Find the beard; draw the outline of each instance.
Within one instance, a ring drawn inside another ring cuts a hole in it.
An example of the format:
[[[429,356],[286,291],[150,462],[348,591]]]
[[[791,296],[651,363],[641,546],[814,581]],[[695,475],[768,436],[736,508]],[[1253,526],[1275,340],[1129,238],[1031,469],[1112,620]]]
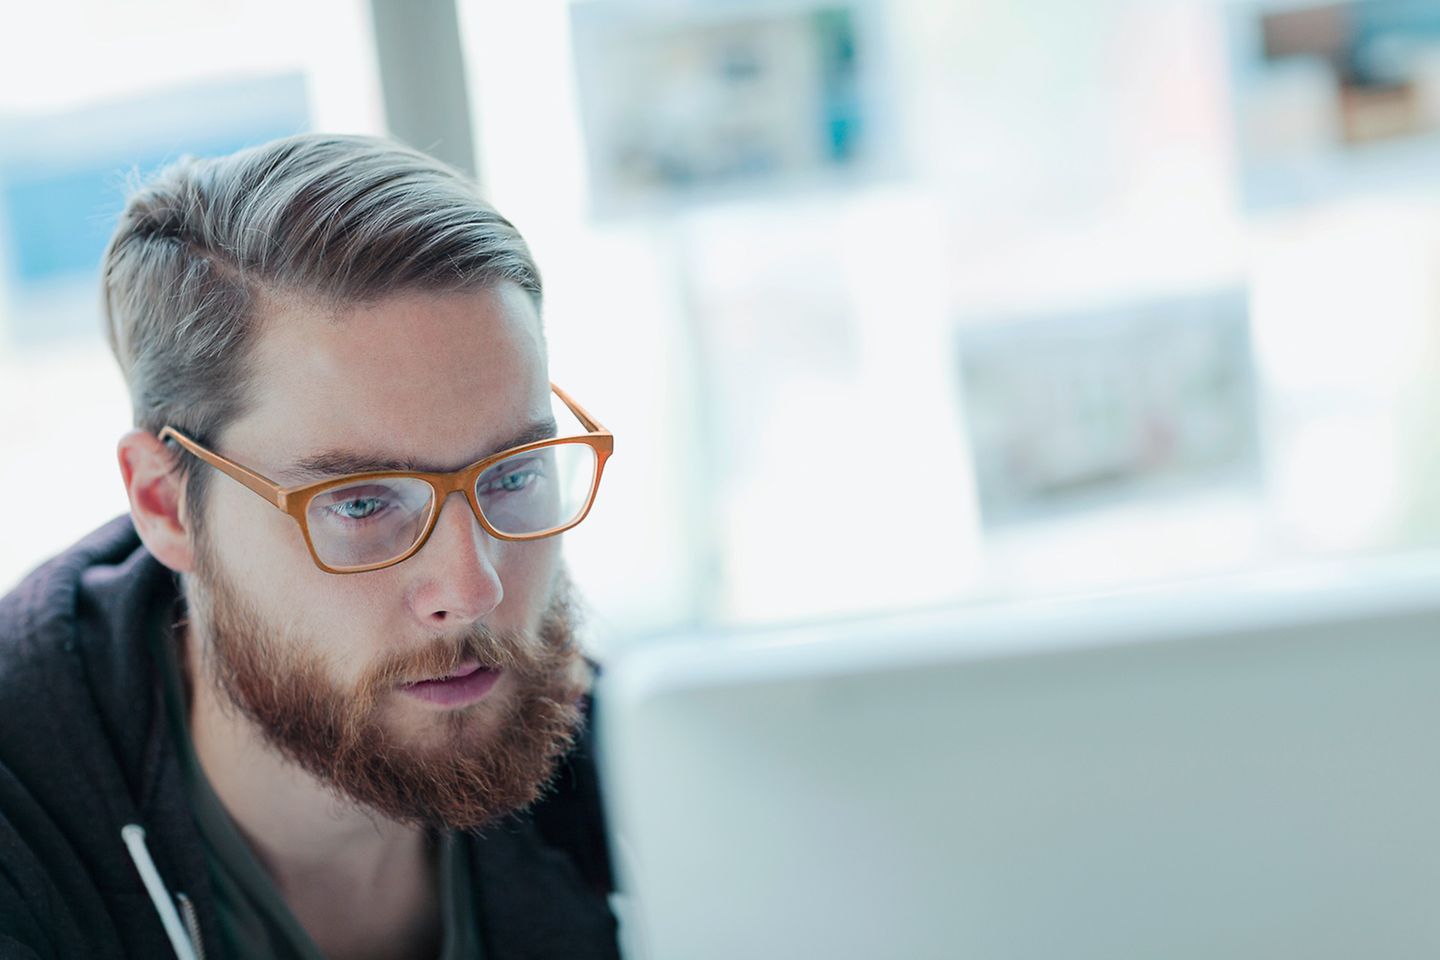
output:
[[[444,829],[475,830],[528,806],[541,797],[584,721],[580,704],[587,670],[575,642],[575,613],[569,581],[561,569],[536,631],[494,632],[474,623],[458,636],[436,640],[423,648],[390,654],[369,667],[352,690],[340,689],[331,679],[317,644],[268,622],[203,551],[187,589],[191,616],[208,641],[201,667],[227,707],[233,707],[256,726],[269,747],[331,788],[337,795],[394,821]],[[468,661],[505,670],[500,681],[508,685],[467,708],[436,714],[429,729],[408,736],[385,716],[404,683],[448,674]]]

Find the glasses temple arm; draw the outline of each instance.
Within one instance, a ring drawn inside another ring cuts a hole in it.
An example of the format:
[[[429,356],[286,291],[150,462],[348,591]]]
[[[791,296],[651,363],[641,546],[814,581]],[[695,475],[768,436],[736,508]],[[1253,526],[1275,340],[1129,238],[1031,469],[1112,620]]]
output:
[[[165,427],[158,436],[161,441],[172,439],[190,453],[216,469],[221,471],[277,507],[285,508],[285,495],[280,486],[267,478],[207,449],[172,427]]]
[[[552,382],[551,389],[566,405],[585,427],[589,432],[609,434],[611,432],[598,422],[562,389]]]

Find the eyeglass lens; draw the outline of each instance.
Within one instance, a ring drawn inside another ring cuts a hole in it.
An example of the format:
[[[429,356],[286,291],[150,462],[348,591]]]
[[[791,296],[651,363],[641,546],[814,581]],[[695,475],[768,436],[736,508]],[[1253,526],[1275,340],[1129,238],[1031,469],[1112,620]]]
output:
[[[407,553],[424,533],[434,506],[435,490],[428,482],[411,476],[365,480],[326,490],[311,499],[306,516],[311,542],[319,559],[334,568],[357,567],[386,562]],[[485,518],[496,531],[511,536],[532,535],[566,526],[575,521],[586,506],[595,480],[597,458],[591,445],[583,443],[560,443],[514,455],[487,468],[476,480],[475,497]]]

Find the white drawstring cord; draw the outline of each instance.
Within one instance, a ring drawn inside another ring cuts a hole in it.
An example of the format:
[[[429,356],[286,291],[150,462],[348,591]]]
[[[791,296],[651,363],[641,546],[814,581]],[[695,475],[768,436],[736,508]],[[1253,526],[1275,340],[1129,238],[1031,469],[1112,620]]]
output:
[[[186,933],[177,910],[168,893],[148,851],[143,827],[137,824],[128,824],[122,827],[121,834],[164,927],[179,960],[197,960],[195,950]]]

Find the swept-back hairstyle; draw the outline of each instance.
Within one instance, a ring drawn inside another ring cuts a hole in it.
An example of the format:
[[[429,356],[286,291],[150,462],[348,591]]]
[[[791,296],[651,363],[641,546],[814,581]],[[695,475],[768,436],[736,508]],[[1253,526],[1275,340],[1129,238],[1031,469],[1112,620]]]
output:
[[[361,304],[401,291],[452,292],[515,282],[540,306],[542,287],[538,270],[521,234],[482,199],[464,175],[419,152],[379,138],[311,134],[287,138],[216,159],[183,159],[146,181],[130,196],[104,257],[101,292],[108,338],[129,386],[135,425],[156,433],[167,424],[210,443],[247,408],[255,333],[264,321],[262,305],[290,297],[329,305]],[[190,457],[181,457],[192,518],[198,521],[207,471],[194,469]]]

